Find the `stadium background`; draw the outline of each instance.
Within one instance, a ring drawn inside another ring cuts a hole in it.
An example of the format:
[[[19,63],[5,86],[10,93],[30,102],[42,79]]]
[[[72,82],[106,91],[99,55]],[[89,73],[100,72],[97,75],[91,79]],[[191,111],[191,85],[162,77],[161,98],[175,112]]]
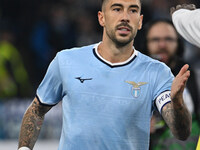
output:
[[[17,143],[21,121],[21,120],[26,109],[34,97],[35,91],[42,79],[49,63],[58,51],[76,46],[81,46],[97,42],[101,40],[102,30],[97,21],[97,12],[100,8],[100,3],[95,0],[0,0],[0,149],[12,150],[17,148]],[[46,149],[51,150],[56,149],[58,143],[61,130],[62,119],[61,104],[57,104],[46,116],[44,124],[38,141],[36,145],[35,149]],[[144,25],[150,20],[158,18],[170,18],[169,10],[171,6],[184,3],[193,3],[200,8],[200,4],[199,0],[176,0],[172,1],[166,0],[143,0],[143,5],[142,12],[144,15]],[[194,68],[198,78],[198,83],[200,86],[200,50],[194,46],[185,41],[185,51],[183,57]],[[135,48],[141,51],[142,34],[143,30],[140,30],[135,41]],[[1,66],[4,55],[7,56],[5,60],[6,64],[6,68]]]

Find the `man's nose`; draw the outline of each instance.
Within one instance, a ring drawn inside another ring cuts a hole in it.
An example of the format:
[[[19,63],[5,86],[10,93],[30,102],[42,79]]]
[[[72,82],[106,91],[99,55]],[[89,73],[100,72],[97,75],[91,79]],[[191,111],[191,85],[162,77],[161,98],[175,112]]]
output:
[[[129,23],[130,22],[129,15],[128,13],[124,11],[122,15],[122,19],[121,20],[122,22],[126,22]]]
[[[163,40],[159,40],[158,44],[160,48],[161,47],[166,47],[166,43],[167,44],[165,40],[161,39]]]

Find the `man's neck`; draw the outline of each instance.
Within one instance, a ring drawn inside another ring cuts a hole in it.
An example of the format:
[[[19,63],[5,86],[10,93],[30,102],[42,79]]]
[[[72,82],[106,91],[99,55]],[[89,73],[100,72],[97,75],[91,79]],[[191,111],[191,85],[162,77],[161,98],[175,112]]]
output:
[[[134,51],[133,46],[133,42],[130,43],[124,46],[118,46],[112,42],[108,42],[103,40],[98,47],[98,49],[97,49],[99,54],[106,60],[112,63],[116,63],[123,62],[130,58]]]

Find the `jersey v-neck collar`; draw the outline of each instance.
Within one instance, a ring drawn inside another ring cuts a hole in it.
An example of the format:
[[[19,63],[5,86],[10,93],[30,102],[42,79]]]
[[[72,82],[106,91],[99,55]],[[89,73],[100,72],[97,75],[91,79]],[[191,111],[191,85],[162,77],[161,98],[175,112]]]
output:
[[[138,53],[138,52],[133,46],[134,52],[126,61],[125,61],[117,63],[112,63],[103,58],[98,52],[98,49],[97,51],[99,44],[102,42],[100,42],[96,44],[95,45],[93,48],[93,52],[96,58],[105,64],[112,68],[117,67],[121,67],[129,64],[137,57]]]

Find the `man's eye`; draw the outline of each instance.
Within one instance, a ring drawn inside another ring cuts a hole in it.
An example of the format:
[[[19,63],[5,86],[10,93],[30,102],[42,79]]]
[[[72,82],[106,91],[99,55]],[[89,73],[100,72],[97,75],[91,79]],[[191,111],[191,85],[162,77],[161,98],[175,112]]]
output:
[[[130,11],[133,13],[136,13],[138,11],[134,9]]]
[[[113,10],[118,12],[119,10],[120,12],[120,8],[114,8]]]

